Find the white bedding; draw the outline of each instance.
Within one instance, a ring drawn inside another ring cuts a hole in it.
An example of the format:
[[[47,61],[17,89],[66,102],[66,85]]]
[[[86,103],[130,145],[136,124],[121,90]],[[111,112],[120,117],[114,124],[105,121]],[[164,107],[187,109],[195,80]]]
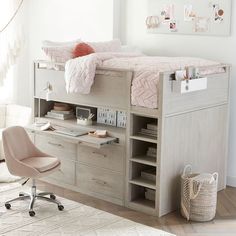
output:
[[[89,94],[89,93],[94,81],[96,69],[97,66],[103,66],[113,68],[130,69],[134,71],[134,76],[131,89],[131,103],[134,105],[149,108],[158,108],[158,98],[159,76],[160,72],[171,71],[175,71],[190,66],[198,67],[205,66],[209,67],[221,64],[218,62],[197,58],[185,57],[155,57],[145,56],[141,54],[121,53],[95,53],[87,56],[74,59],[71,60],[66,63],[65,71],[66,87],[68,93],[72,93]],[[205,75],[209,74],[222,72],[222,68],[220,71],[218,67],[214,68],[210,68],[200,72]]]

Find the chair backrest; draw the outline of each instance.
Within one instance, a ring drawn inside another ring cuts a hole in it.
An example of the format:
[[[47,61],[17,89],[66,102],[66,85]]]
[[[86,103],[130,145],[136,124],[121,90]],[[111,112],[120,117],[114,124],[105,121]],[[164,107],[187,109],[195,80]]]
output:
[[[4,151],[5,153],[5,157],[7,164],[12,164],[12,161],[16,161],[17,160],[19,161],[28,157],[32,157],[36,155],[37,153],[37,149],[31,141],[28,135],[24,129],[23,127],[17,126],[13,126],[4,130],[2,135]]]

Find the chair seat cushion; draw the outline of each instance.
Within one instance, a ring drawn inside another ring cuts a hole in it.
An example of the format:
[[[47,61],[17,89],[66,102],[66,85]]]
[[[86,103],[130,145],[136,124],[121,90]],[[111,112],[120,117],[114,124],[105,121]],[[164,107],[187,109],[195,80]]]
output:
[[[21,161],[25,164],[29,166],[31,166],[36,169],[40,172],[45,172],[50,170],[56,167],[60,164],[60,160],[58,158],[54,157],[29,157],[31,158],[26,158],[22,160]]]

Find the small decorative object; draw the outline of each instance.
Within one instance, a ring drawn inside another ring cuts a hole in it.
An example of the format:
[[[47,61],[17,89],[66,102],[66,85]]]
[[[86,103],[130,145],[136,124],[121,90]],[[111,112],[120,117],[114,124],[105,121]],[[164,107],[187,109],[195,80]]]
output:
[[[89,118],[77,118],[77,124],[81,125],[88,126],[92,125],[92,120],[94,116],[95,115],[91,113],[88,117]]]
[[[204,173],[202,174],[196,173],[192,173],[192,169],[191,165],[187,165],[184,169],[183,173],[181,177],[181,214],[188,220],[198,221],[203,222],[212,220],[215,216],[216,211],[217,195],[218,173],[208,174]]]
[[[77,106],[76,109],[76,115],[77,119],[87,119],[92,116],[90,115],[92,114],[93,116],[92,117],[94,121],[96,117],[95,118],[96,111],[97,113],[96,108],[88,107],[83,107]]]
[[[161,13],[161,15],[163,19],[163,23],[167,23],[168,22],[174,18],[174,14],[175,10],[174,11],[175,7],[174,4],[165,4]]]
[[[177,32],[178,28],[177,30],[177,24],[176,20],[171,20],[169,24],[170,24],[169,27],[171,32]]]
[[[159,17],[157,16],[148,16],[146,19],[146,25],[148,29],[151,29],[158,28],[160,22],[159,21]]]
[[[107,137],[107,131],[105,130],[97,130],[95,131],[91,131],[87,134],[90,136],[99,138],[103,138]]]
[[[224,10],[222,8],[221,9],[219,4],[218,4],[213,4],[212,7],[213,7],[214,21],[215,23],[219,23],[223,22],[224,18],[224,14],[225,14]]]
[[[85,43],[79,43],[75,48],[73,51],[73,56],[74,58],[79,57],[85,56],[90,54],[95,53],[95,50],[89,45]]]
[[[209,18],[203,17],[196,17],[195,20],[194,31],[200,33],[205,33],[209,31],[209,24],[210,22]]]
[[[185,5],[184,6],[184,21],[193,21],[196,16],[195,12],[193,10],[193,5],[191,4],[187,4]]]

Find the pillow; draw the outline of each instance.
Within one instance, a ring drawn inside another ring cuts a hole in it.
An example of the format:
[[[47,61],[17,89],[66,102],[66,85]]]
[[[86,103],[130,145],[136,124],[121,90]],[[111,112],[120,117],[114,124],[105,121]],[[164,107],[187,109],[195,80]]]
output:
[[[96,52],[120,52],[121,50],[121,43],[119,39],[114,39],[114,40],[102,42],[87,42],[87,44],[91,46],[94,50]]]
[[[73,52],[73,56],[74,58],[79,57],[85,56],[91,54],[95,52],[93,48],[87,44],[85,43],[80,43],[74,48]]]
[[[76,45],[81,42],[80,38],[79,40],[68,42],[61,42],[43,41],[42,44],[42,49],[47,56],[52,62],[63,63],[73,58],[73,51]]]
[[[141,50],[136,47],[127,45],[122,45],[121,47],[121,51],[127,53],[138,53],[143,54]]]
[[[43,40],[42,42],[42,46],[45,47],[51,47],[66,46],[73,46],[83,41],[80,40],[82,39],[78,39],[73,41],[59,42],[47,40]]]

